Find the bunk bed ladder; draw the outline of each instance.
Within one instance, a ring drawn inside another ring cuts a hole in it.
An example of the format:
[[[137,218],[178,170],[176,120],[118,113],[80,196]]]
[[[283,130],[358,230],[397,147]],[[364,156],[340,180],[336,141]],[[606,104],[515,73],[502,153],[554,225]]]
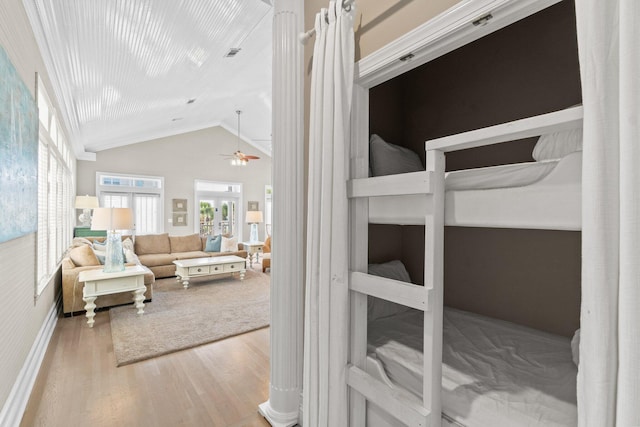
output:
[[[366,425],[366,404],[374,404],[404,424],[411,426],[441,426],[441,368],[442,346],[444,202],[444,153],[437,150],[427,152],[427,170],[423,172],[370,178],[353,178],[347,184],[347,193],[350,203],[350,241],[351,251],[349,280],[351,329],[350,334],[350,357],[346,372],[346,379],[350,395],[350,425],[356,427]],[[370,197],[420,195],[428,199],[425,215],[425,287],[367,274],[368,256],[368,203]],[[397,388],[393,388],[366,372],[367,354],[367,301],[368,295],[424,311],[424,370],[423,399]],[[367,154],[358,156],[357,149],[352,147],[352,159],[351,176],[368,176]]]

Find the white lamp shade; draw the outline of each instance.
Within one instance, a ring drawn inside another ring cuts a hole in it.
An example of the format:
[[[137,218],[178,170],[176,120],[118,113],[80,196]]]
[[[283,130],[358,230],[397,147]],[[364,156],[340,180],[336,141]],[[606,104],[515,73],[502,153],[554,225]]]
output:
[[[85,195],[87,196],[76,196],[74,208],[78,209],[94,209],[99,207],[98,197],[91,196]]]
[[[133,229],[134,225],[133,216],[133,211],[129,208],[98,208],[94,210],[91,225],[91,230],[128,230]]]
[[[246,214],[246,223],[259,223],[263,222],[263,215],[262,211],[247,211]]]

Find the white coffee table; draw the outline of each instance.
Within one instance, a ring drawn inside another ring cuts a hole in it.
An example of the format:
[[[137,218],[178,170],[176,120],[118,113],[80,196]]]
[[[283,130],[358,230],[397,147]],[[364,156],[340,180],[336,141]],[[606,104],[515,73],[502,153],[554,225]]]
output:
[[[86,304],[85,307],[88,326],[93,328],[96,307],[95,302],[96,298],[100,296],[129,291],[133,293],[133,301],[138,315],[144,314],[144,293],[146,289],[144,285],[144,275],[148,270],[141,266],[137,265],[135,266],[126,266],[124,271],[118,272],[106,273],[101,270],[89,270],[80,272],[78,279],[80,282],[84,282],[83,295],[83,300]]]
[[[185,289],[188,288],[189,280],[194,277],[213,275],[239,273],[241,281],[244,279],[246,268],[245,259],[232,255],[230,256],[225,256],[201,258],[197,258],[172,261],[176,266],[176,272],[177,280],[182,282]]]

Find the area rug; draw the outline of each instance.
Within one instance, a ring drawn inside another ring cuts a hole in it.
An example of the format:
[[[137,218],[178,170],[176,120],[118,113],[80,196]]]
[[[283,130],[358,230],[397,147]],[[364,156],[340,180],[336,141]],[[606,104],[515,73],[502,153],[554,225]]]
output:
[[[120,366],[203,344],[264,327],[269,325],[269,288],[270,276],[259,271],[247,270],[245,277],[242,281],[237,277],[220,277],[210,276],[191,280],[188,289],[184,289],[181,283],[174,278],[158,279],[154,284],[153,301],[144,306],[144,315],[138,316],[131,305],[109,309],[112,337],[117,366]]]

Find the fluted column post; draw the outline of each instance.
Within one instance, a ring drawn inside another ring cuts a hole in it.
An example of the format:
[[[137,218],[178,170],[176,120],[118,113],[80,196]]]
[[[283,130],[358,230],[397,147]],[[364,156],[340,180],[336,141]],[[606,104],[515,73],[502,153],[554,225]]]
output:
[[[303,92],[303,47],[297,37],[303,31],[304,5],[303,0],[275,0],[273,24],[273,111],[272,142],[273,228],[271,272],[270,377],[270,387],[269,400],[259,406],[259,411],[271,425],[281,427],[292,426],[298,423],[300,400],[302,386],[304,277],[303,272],[303,199],[304,195]]]

